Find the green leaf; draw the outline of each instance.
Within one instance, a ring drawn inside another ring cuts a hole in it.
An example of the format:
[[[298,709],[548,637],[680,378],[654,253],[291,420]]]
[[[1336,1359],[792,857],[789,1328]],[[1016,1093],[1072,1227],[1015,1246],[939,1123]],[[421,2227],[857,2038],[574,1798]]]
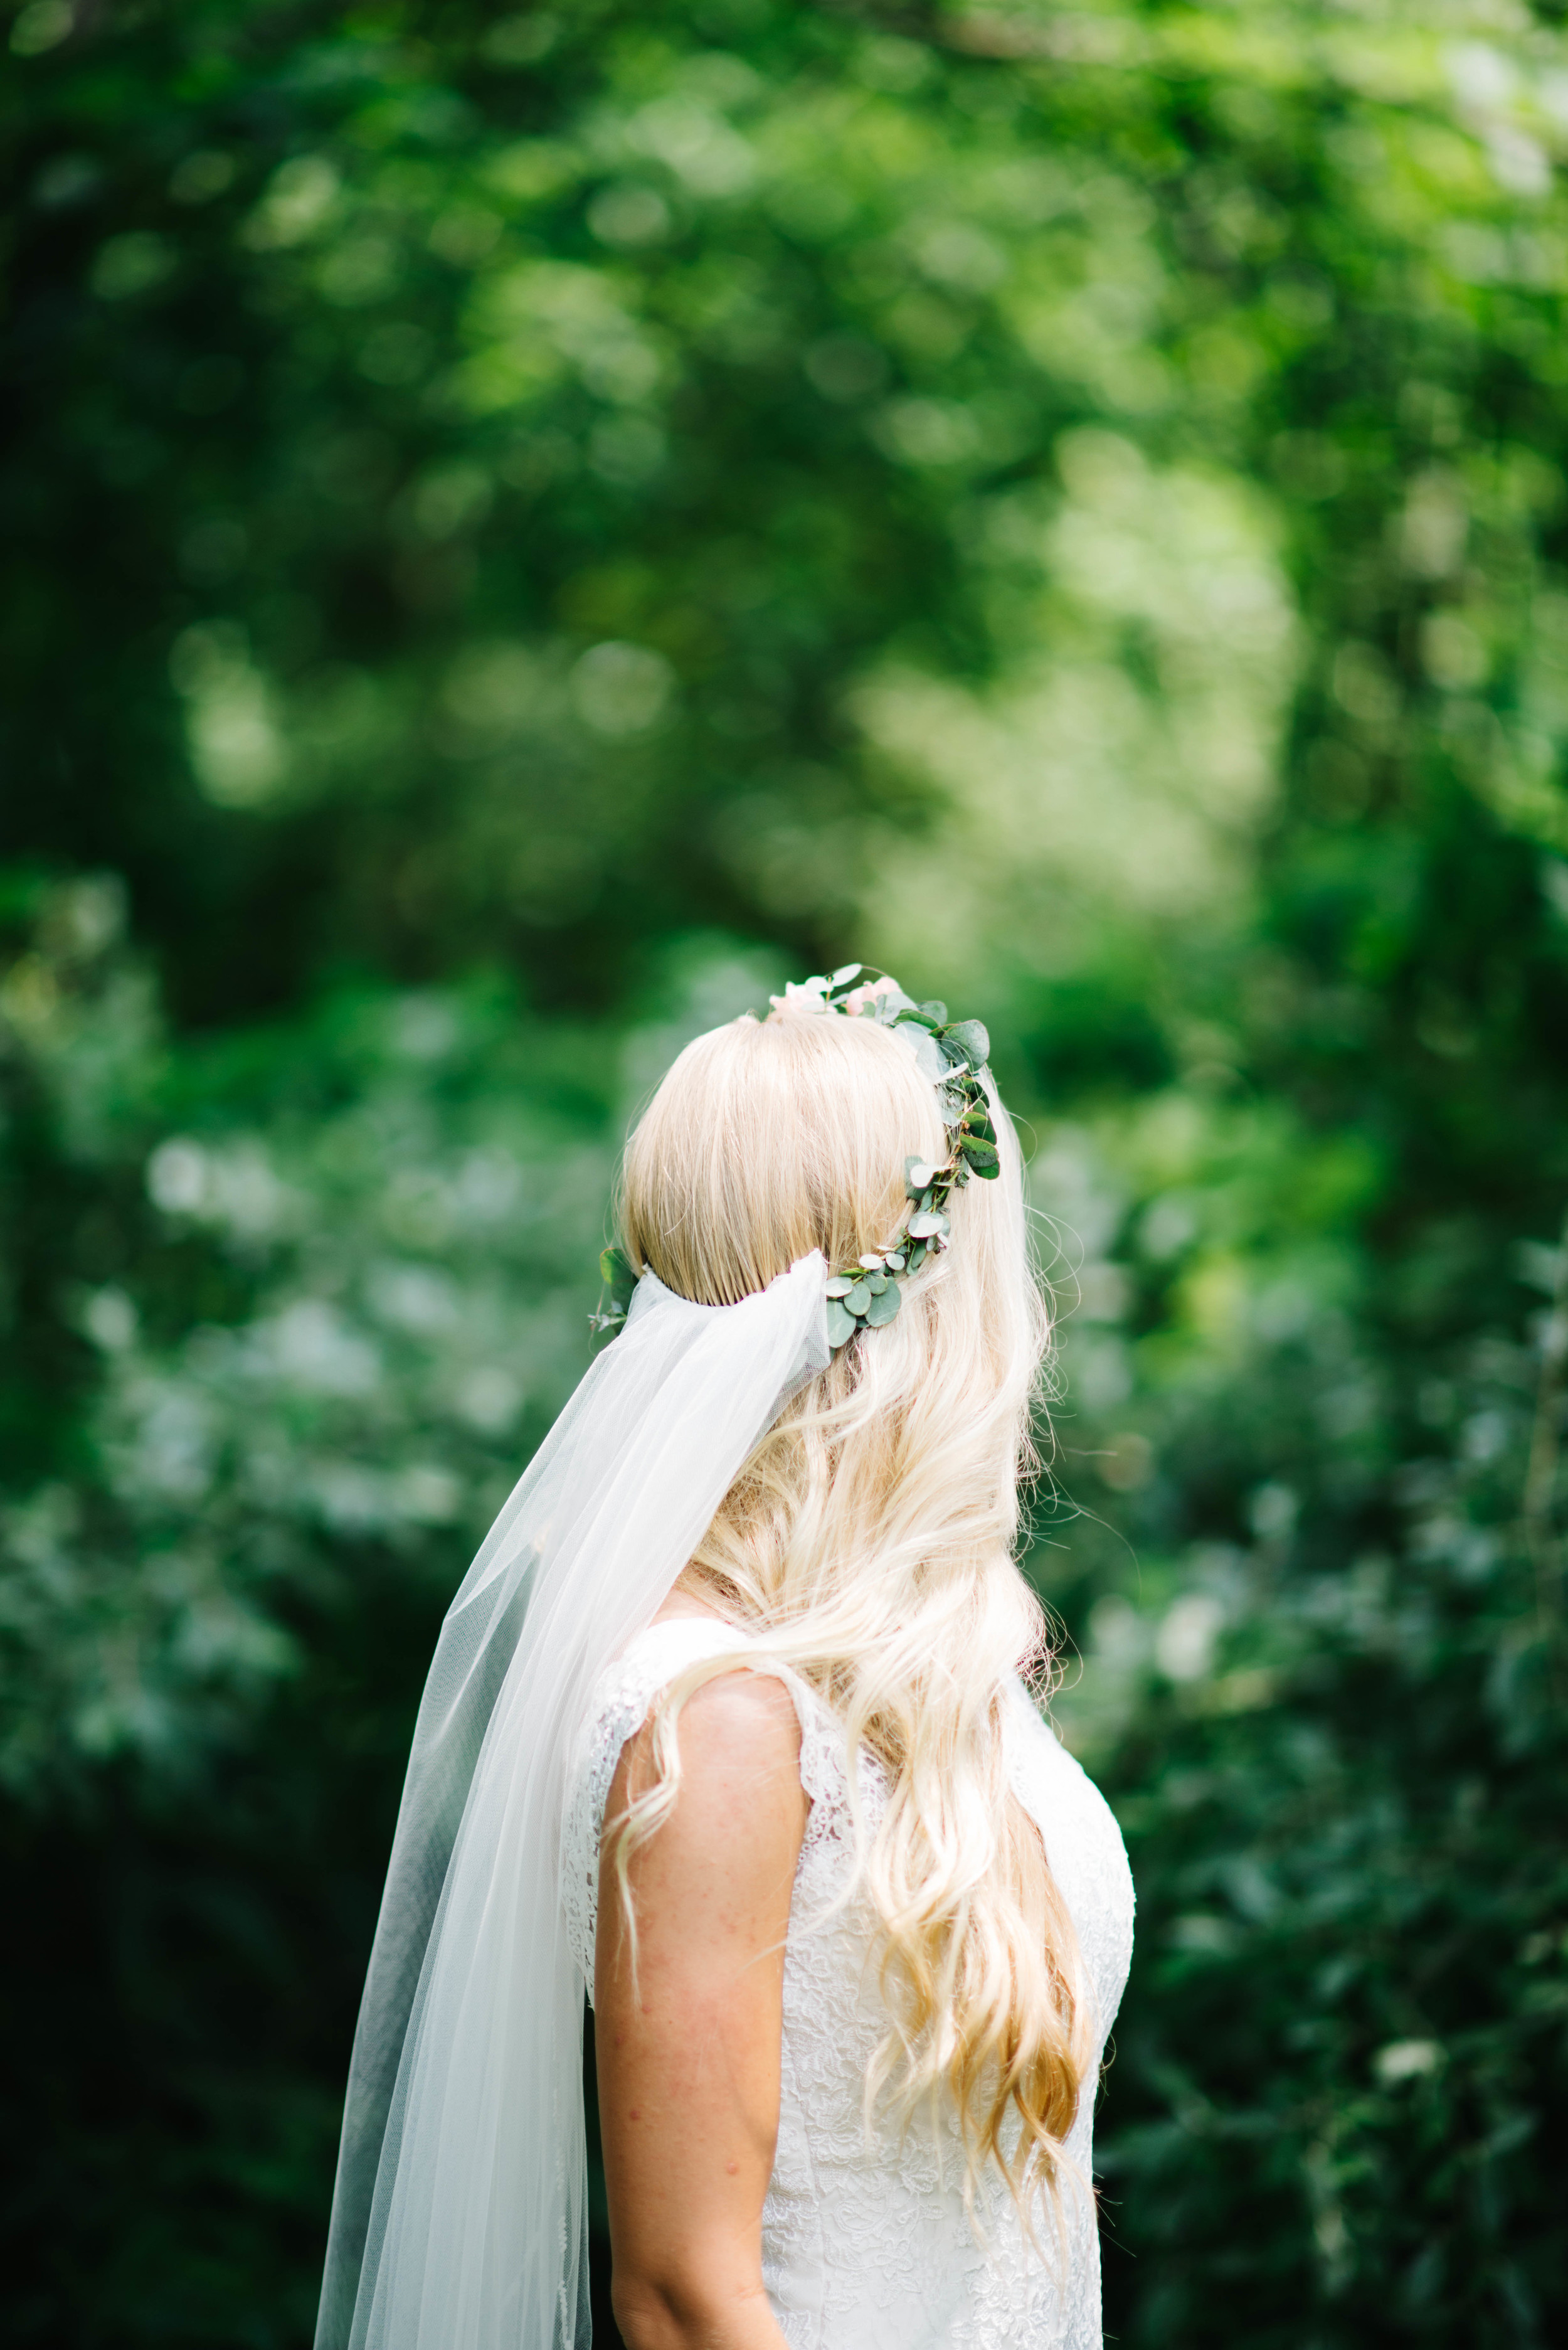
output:
[[[635,1266],[626,1253],[618,1246],[609,1246],[601,1253],[599,1265],[602,1281],[608,1289],[615,1305],[623,1311],[628,1307],[639,1276]]]
[[[928,1024],[938,1029],[944,1027],[949,1020],[946,1003],[933,1000],[922,1003],[917,1008]]]
[[[832,973],[832,984],[836,987],[845,986],[857,978],[861,973],[865,967],[857,962],[840,967]]]
[[[956,1045],[975,1068],[984,1067],[990,1057],[990,1041],[987,1029],[980,1020],[971,1019],[953,1023],[947,1030],[942,1041],[947,1045]]]
[[[967,1163],[978,1175],[993,1176],[999,1171],[1000,1160],[999,1153],[994,1144],[966,1136],[961,1139],[960,1148]]]
[[[826,1295],[829,1299],[840,1299],[846,1296],[854,1284],[851,1277],[844,1275],[835,1275],[829,1279],[826,1285]]]
[[[857,1326],[854,1317],[838,1299],[829,1299],[826,1307],[826,1323],[828,1342],[831,1349],[837,1350],[852,1337]]]
[[[877,1297],[885,1292],[888,1285],[888,1277],[885,1272],[879,1270],[867,1274],[865,1284],[871,1293],[874,1304]]]
[[[905,1179],[907,1194],[917,1201],[929,1187],[935,1177],[937,1170],[930,1162],[916,1156],[909,1156],[905,1161]]]
[[[885,1284],[881,1292],[872,1298],[866,1318],[868,1327],[883,1327],[896,1317],[900,1308],[901,1294],[896,1284]]]
[[[911,1220],[908,1229],[913,1240],[929,1239],[946,1229],[946,1219],[933,1208],[920,1211]]]
[[[929,1031],[934,1031],[939,1023],[931,1017],[929,1007],[906,1008],[900,1010],[892,1024],[909,1024],[919,1026]]]
[[[867,1313],[871,1298],[871,1292],[865,1281],[858,1281],[850,1288],[843,1301],[846,1310],[859,1317]]]

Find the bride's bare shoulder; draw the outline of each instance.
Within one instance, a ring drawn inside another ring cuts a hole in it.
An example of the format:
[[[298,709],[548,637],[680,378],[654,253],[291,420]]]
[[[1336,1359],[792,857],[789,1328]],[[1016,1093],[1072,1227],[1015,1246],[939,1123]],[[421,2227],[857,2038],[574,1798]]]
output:
[[[777,1773],[784,1783],[798,1794],[799,1722],[794,1701],[782,1679],[775,1673],[739,1667],[705,1680],[681,1706],[680,1737],[684,1787],[731,1788],[736,1773],[750,1779],[753,1787]],[[653,1618],[654,1625],[686,1619],[725,1625],[729,1620],[700,1589],[683,1582],[674,1587]],[[622,1758],[638,1773],[650,1766],[651,1726],[646,1720]]]

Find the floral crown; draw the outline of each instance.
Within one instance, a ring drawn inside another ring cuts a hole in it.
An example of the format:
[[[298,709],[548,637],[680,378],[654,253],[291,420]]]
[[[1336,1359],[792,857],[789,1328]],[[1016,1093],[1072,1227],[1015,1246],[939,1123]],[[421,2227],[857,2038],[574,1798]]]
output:
[[[898,1284],[949,1244],[949,1199],[974,1175],[991,1180],[1000,1173],[999,1144],[982,1080],[990,1051],[987,1030],[978,1019],[950,1022],[942,1002],[914,1003],[888,975],[852,962],[830,974],[786,984],[784,994],[769,999],[774,1011],[869,1017],[877,1025],[906,1031],[922,1072],[934,1085],[949,1149],[940,1164],[911,1155],[905,1162],[905,1187],[912,1210],[901,1232],[882,1248],[863,1253],[853,1266],[831,1269],[826,1285],[829,1347],[836,1352],[860,1330],[883,1326],[894,1320],[902,1304]],[[594,1330],[618,1329],[624,1322],[639,1275],[627,1253],[612,1246],[602,1253],[599,1270],[609,1298],[589,1320]]]

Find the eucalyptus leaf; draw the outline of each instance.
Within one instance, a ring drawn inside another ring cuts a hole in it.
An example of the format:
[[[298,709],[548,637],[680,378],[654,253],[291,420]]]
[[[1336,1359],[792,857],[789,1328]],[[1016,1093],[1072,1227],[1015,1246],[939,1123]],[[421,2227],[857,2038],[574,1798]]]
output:
[[[601,1279],[608,1289],[615,1305],[624,1311],[628,1306],[639,1280],[637,1269],[626,1253],[618,1246],[609,1246],[601,1253],[599,1263]]]
[[[888,1274],[881,1271],[867,1274],[865,1284],[872,1294],[873,1300],[886,1291],[888,1285]]]
[[[875,1328],[884,1326],[896,1318],[901,1305],[901,1294],[896,1284],[885,1284],[881,1292],[873,1297],[866,1317],[868,1326]]]
[[[911,1238],[920,1240],[933,1237],[945,1228],[945,1219],[932,1208],[919,1211],[911,1220],[909,1228]]]
[[[944,1027],[949,1020],[946,1003],[933,1000],[923,1003],[917,1008],[930,1026]]]
[[[873,1272],[882,1270],[884,1259],[882,1252],[862,1253],[857,1260],[858,1264],[863,1270]]]
[[[910,1197],[918,1199],[928,1190],[934,1179],[937,1170],[929,1162],[914,1157],[906,1159],[905,1170],[906,1188]]]
[[[947,1030],[943,1042],[958,1046],[967,1059],[977,1068],[983,1067],[990,1058],[990,1041],[987,1028],[978,1019],[967,1019],[953,1024]]]
[[[870,1303],[871,1294],[869,1287],[863,1280],[854,1284],[843,1300],[844,1306],[850,1313],[857,1316],[865,1315]]]
[[[904,1031],[913,1045],[918,1066],[927,1081],[935,1087],[942,1086],[948,1077],[950,1066],[934,1035],[924,1025],[912,1024]]]
[[[846,1297],[854,1284],[849,1276],[835,1275],[829,1279],[826,1285],[827,1297],[831,1300]]]
[[[829,1347],[835,1350],[846,1344],[854,1334],[857,1326],[855,1319],[837,1298],[829,1298],[826,1307],[826,1326]]]
[[[832,983],[835,987],[844,986],[857,979],[866,967],[856,962],[840,967],[832,974]]]

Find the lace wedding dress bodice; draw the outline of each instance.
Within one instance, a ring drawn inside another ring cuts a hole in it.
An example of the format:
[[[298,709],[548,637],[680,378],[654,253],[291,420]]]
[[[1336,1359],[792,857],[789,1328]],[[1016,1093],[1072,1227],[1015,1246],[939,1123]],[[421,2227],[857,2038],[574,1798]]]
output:
[[[785,1951],[779,2132],[763,2217],[763,2273],[772,2308],[793,2350],[1100,2350],[1099,2241],[1091,2191],[1093,2075],[1068,2143],[1080,2184],[1064,2179],[1060,2243],[1044,2214],[1036,2250],[1026,2239],[1004,2182],[992,2168],[979,2200],[980,2234],[963,2208],[957,2135],[865,2125],[863,2094],[867,2066],[887,2026],[873,1968],[869,1914],[857,1897],[833,1907],[855,1872],[846,1746],[837,1719],[798,1677],[762,1661],[789,1686],[801,1724],[800,1779],[812,1804],[793,1895]],[[1040,1827],[1054,1876],[1075,1920],[1094,2016],[1096,2067],[1126,1981],[1132,1945],[1133,1888],[1121,1838],[1107,1804],[1015,1684],[1009,1726],[1011,1783]],[[592,1996],[599,1846],[605,1807],[623,1744],[638,1730],[659,1692],[691,1662],[746,1647],[744,1637],[712,1618],[671,1617],[645,1631],[599,1683],[572,1774],[563,1860],[563,1894],[570,1939]],[[873,1815],[885,1783],[873,1757],[861,1763],[862,1809]]]

